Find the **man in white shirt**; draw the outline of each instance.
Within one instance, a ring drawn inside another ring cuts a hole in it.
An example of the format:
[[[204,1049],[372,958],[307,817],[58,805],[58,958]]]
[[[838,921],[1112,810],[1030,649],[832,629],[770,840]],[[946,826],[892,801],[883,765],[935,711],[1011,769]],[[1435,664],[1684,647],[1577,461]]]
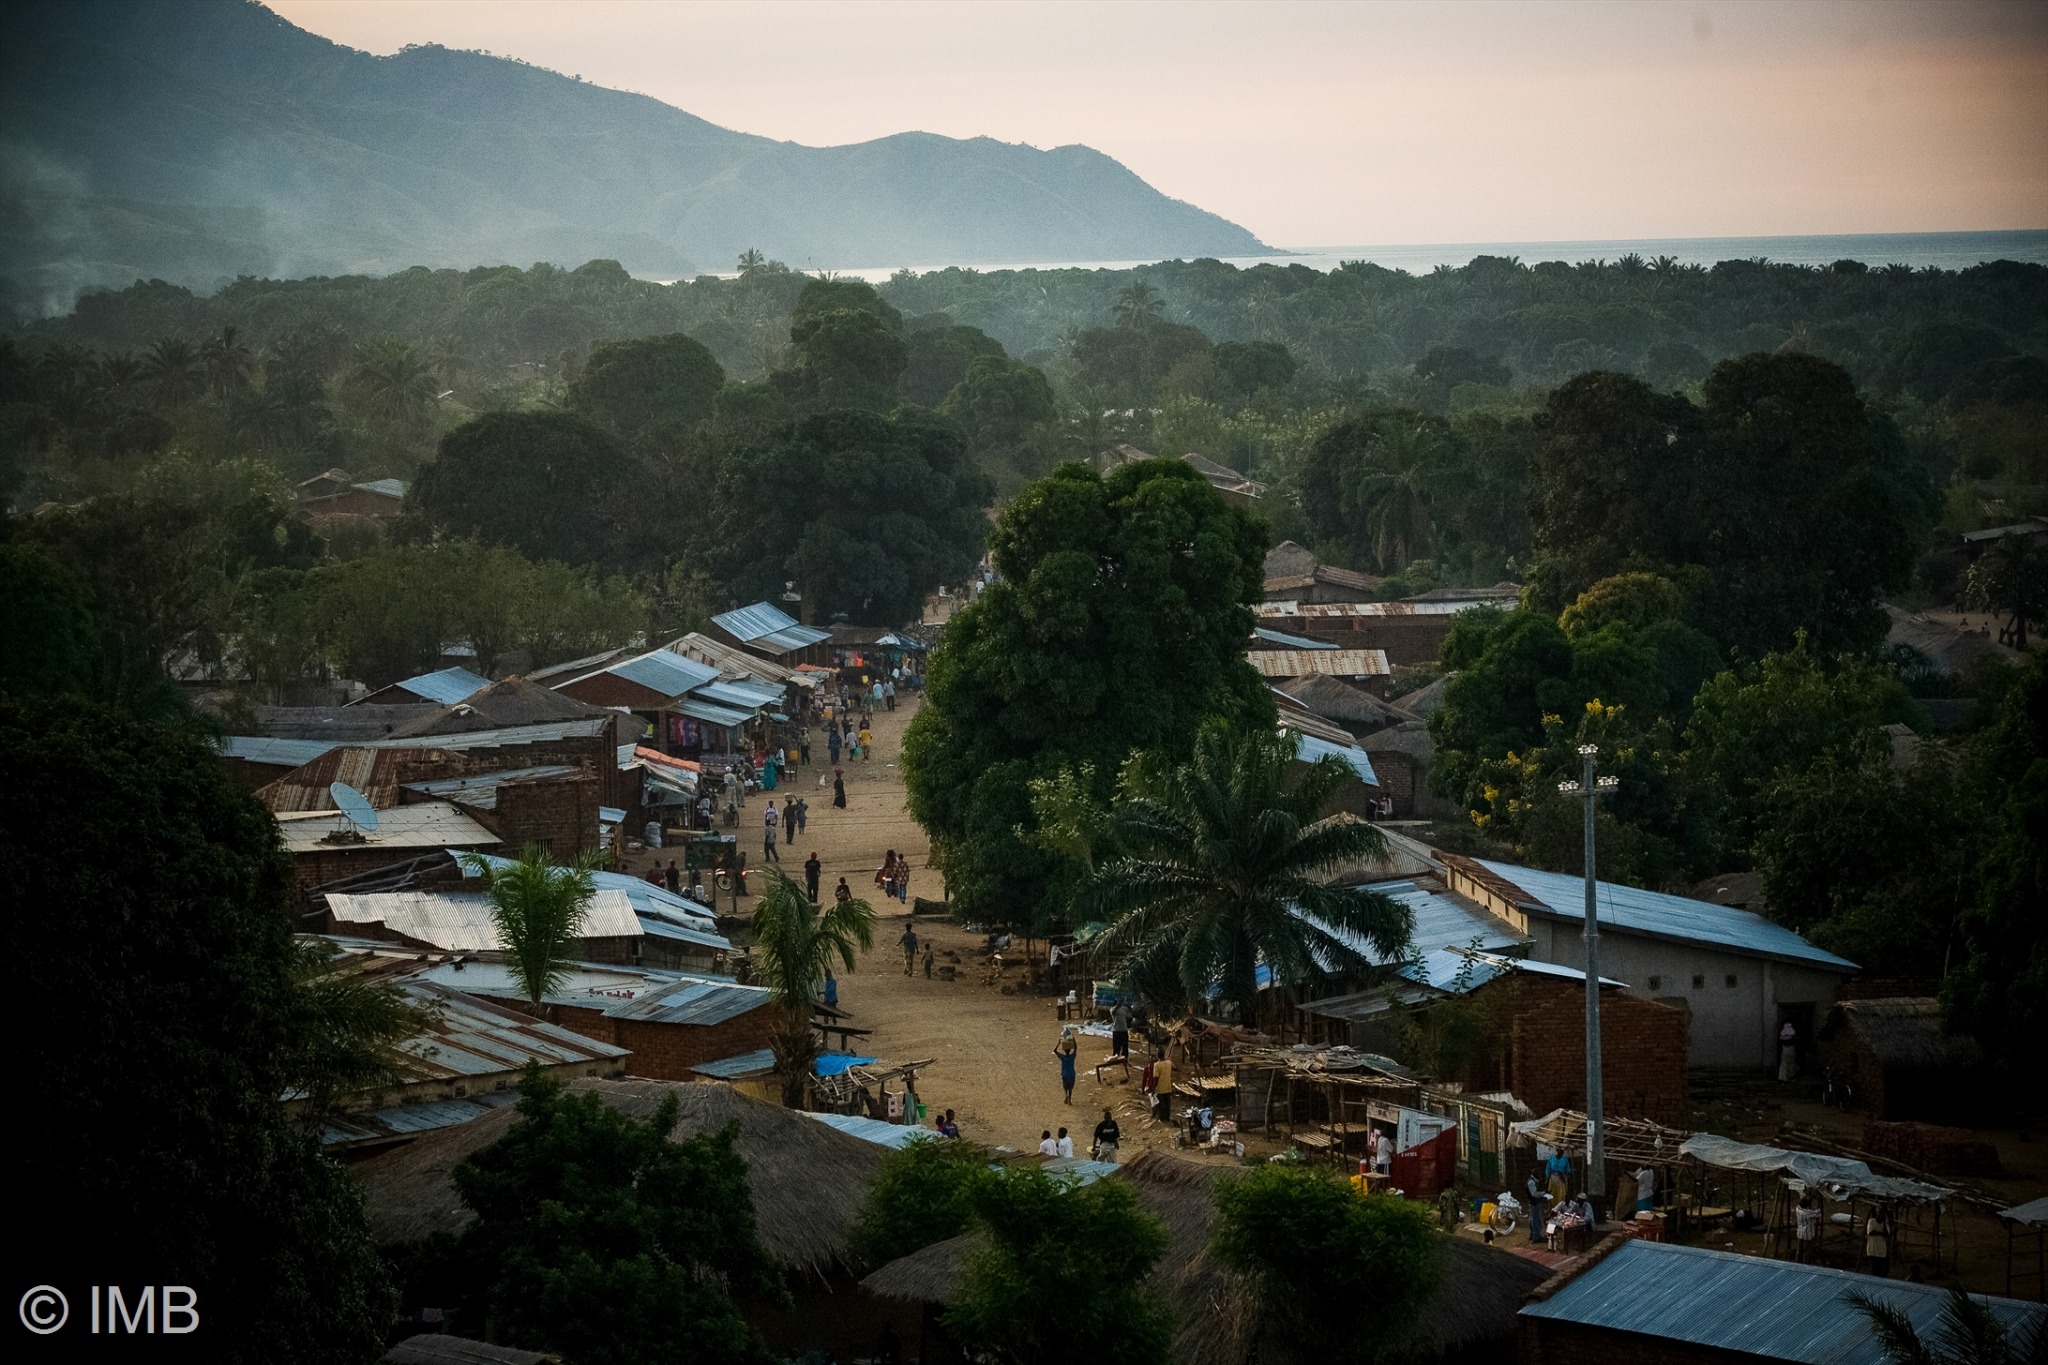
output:
[[[1375,1150],[1375,1167],[1378,1173],[1385,1175],[1390,1174],[1393,1151],[1392,1142],[1384,1131],[1376,1133]]]
[[[1075,1147],[1073,1141],[1066,1128],[1063,1127],[1059,1129],[1056,1145],[1056,1152],[1058,1156],[1065,1158],[1072,1158],[1075,1154]]]
[[[1053,1157],[1059,1156],[1058,1146],[1050,1130],[1043,1130],[1041,1142],[1038,1147],[1038,1155]]]

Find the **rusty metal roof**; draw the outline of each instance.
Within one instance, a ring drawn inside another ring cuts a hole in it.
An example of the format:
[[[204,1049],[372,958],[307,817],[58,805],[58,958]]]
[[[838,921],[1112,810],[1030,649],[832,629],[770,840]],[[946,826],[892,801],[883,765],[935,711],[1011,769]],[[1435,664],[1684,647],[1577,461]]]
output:
[[[1247,651],[1246,657],[1265,678],[1293,678],[1313,675],[1350,676],[1387,676],[1391,671],[1384,651],[1377,649],[1263,649]]]
[[[431,802],[379,811],[378,829],[362,836],[360,841],[330,842],[330,837],[353,829],[347,818],[336,811],[294,816],[288,813],[280,822],[282,844],[289,853],[300,854],[330,849],[375,848],[465,849],[495,846],[501,842],[496,835],[446,802]]]
[[[415,1080],[449,1080],[521,1072],[530,1060],[544,1067],[621,1059],[630,1051],[544,1022],[506,1006],[424,980],[399,981],[394,988],[413,1005],[430,1013],[422,1031],[397,1046],[408,1055]]]

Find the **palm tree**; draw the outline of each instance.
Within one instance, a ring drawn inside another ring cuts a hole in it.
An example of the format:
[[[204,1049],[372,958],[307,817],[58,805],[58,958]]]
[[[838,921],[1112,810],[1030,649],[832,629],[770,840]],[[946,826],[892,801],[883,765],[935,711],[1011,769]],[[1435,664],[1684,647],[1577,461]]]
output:
[[[800,1109],[819,1048],[811,1020],[819,1002],[822,982],[833,975],[835,959],[849,973],[855,969],[857,951],[872,948],[875,912],[869,904],[856,897],[823,909],[810,901],[803,888],[776,868],[766,868],[766,880],[751,920],[760,957],[759,973],[781,1015],[781,1026],[772,1043],[786,1106]]]
[[[1428,504],[1438,446],[1433,432],[1426,426],[1393,420],[1380,425],[1352,479],[1351,498],[1362,510],[1374,557],[1380,567],[1399,570],[1427,551],[1435,529]]]
[[[356,363],[348,375],[347,384],[363,396],[372,417],[409,430],[420,425],[437,392],[431,367],[406,342],[386,336],[358,347]]]
[[[208,388],[215,397],[225,400],[248,388],[255,360],[250,349],[239,340],[238,329],[232,325],[224,327],[218,335],[202,344],[199,354]]]
[[[151,347],[143,360],[143,369],[151,391],[151,400],[159,408],[176,407],[198,396],[201,390],[202,374],[199,356],[190,344],[178,338],[161,338]]]
[[[1377,829],[1351,816],[1323,816],[1338,788],[1355,777],[1339,759],[1323,758],[1290,784],[1289,771],[1298,754],[1295,740],[1267,731],[1239,733],[1213,726],[1198,736],[1189,761],[1164,773],[1128,778],[1116,804],[1116,833],[1121,852],[1103,861],[1075,895],[1075,916],[1109,921],[1091,953],[1162,1005],[1183,1004],[1217,990],[1240,1005],[1245,1023],[1257,1025],[1259,966],[1269,967],[1275,982],[1292,989],[1332,976],[1365,974],[1376,965],[1369,951],[1387,959],[1404,950],[1412,921],[1406,909],[1385,896],[1332,886],[1324,879],[1345,864],[1384,856],[1385,843]]]
[[[539,1017],[544,997],[560,986],[574,960],[570,955],[595,889],[594,872],[604,861],[595,853],[586,853],[569,867],[558,867],[540,846],[528,844],[516,860],[499,866],[472,852],[461,856],[467,872],[483,877],[514,981],[528,998],[532,1012]]]
[[[1164,304],[1163,297],[1149,284],[1141,280],[1133,283],[1120,292],[1113,306],[1113,315],[1116,326],[1124,329],[1141,328],[1160,319]]]
[[[144,366],[129,352],[116,352],[102,356],[97,363],[95,381],[102,397],[110,406],[121,407],[141,384],[144,376]]]
[[[2013,1333],[1985,1304],[1960,1291],[1950,1290],[1939,1324],[1931,1338],[1923,1339],[1908,1313],[1899,1305],[1852,1290],[1845,1299],[1867,1319],[1886,1359],[1894,1365],[2019,1365],[2042,1360],[2048,1353],[2048,1327],[2038,1325]]]

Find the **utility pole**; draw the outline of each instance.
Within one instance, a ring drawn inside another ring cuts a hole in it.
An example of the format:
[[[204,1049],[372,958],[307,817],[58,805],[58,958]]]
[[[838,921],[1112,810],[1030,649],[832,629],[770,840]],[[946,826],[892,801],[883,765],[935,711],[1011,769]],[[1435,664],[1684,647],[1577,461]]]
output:
[[[1583,744],[1577,750],[1582,760],[1582,778],[1559,783],[1560,793],[1583,802],[1584,913],[1586,1009],[1586,1191],[1595,1208],[1596,1221],[1606,1215],[1604,1120],[1604,1095],[1601,1054],[1599,940],[1595,854],[1595,804],[1598,798],[1615,793],[1620,784],[1616,776],[1595,777],[1596,744]]]

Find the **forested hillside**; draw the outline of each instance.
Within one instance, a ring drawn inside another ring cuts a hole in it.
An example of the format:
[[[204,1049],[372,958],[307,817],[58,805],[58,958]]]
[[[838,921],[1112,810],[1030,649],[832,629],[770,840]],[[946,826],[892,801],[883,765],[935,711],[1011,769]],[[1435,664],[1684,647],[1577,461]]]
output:
[[[637,272],[671,277],[723,266],[756,245],[800,264],[847,266],[905,260],[1121,259],[1263,250],[1247,230],[1160,194],[1114,160],[1082,145],[1046,149],[909,132],[851,146],[810,148],[722,128],[655,100],[494,56],[425,46],[378,58],[302,31],[252,0],[33,0],[10,9],[8,42],[0,52],[0,127],[7,129],[0,271],[30,285],[39,304],[66,304],[79,286],[161,277],[207,287],[242,274],[296,275],[616,257]]]

